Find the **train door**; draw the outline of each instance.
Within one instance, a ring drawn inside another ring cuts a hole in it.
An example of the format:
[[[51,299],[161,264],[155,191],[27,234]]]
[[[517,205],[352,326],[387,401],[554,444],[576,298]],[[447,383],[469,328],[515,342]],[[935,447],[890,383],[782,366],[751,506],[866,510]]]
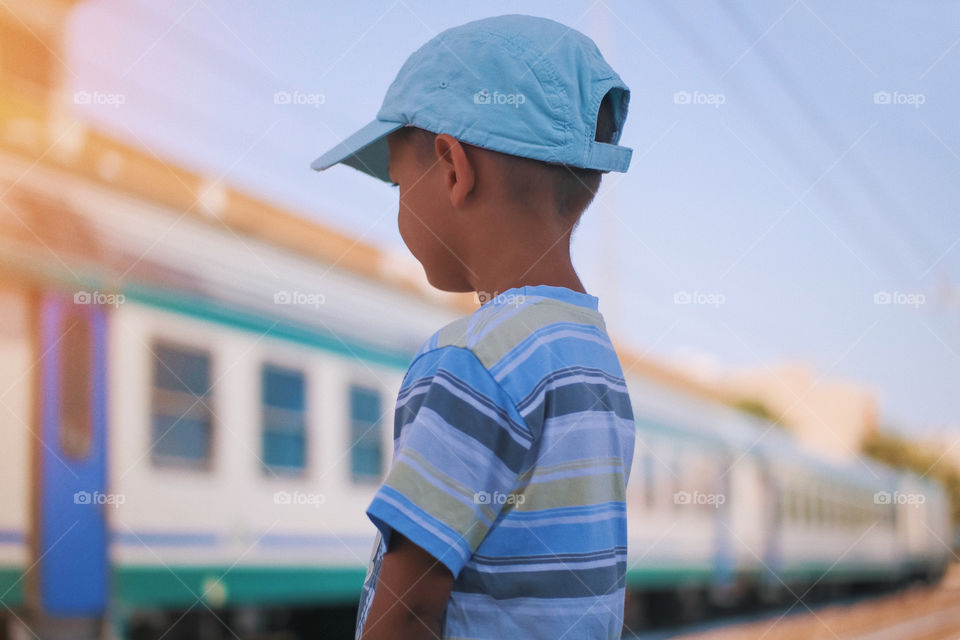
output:
[[[39,405],[40,434],[37,524],[38,540],[37,557],[39,581],[38,597],[42,612],[52,617],[99,617],[104,613],[107,600],[108,581],[106,509],[112,498],[106,494],[106,376],[105,311],[80,293],[76,298],[50,294],[40,300]]]
[[[736,560],[732,529],[734,525],[732,521],[732,504],[735,497],[731,495],[733,467],[735,463],[731,454],[725,451],[716,458],[721,462],[713,478],[713,493],[718,497],[716,516],[716,533],[714,549],[714,570],[715,582],[718,586],[729,588],[736,576]]]
[[[783,526],[781,496],[779,480],[768,460],[763,460],[760,464],[760,473],[763,490],[763,527],[764,533],[763,556],[763,562],[768,572],[768,580],[775,585],[780,582],[779,574],[782,568],[782,530]]]

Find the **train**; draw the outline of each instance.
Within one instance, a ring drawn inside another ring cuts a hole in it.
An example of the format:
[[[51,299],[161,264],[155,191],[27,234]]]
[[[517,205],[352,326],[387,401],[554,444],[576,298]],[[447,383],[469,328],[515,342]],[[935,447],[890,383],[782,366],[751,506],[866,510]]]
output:
[[[433,332],[478,307],[469,295],[438,294],[426,285],[415,263],[258,199],[92,131],[81,144],[38,161],[30,154],[0,151],[0,189],[8,206],[0,210],[0,414],[0,596],[4,638],[244,638],[347,637],[376,531],[363,513],[391,461],[393,404],[410,358]],[[731,607],[747,601],[785,602],[821,587],[940,579],[950,561],[952,535],[947,495],[934,481],[863,459],[835,462],[803,450],[781,426],[716,401],[662,373],[652,362],[618,346],[636,419],[637,439],[628,490],[628,630],[664,597],[688,606]],[[340,613],[342,632],[321,617],[310,636],[290,632],[317,609]]]
[[[857,588],[888,588],[917,581],[931,585],[941,579],[953,557],[949,497],[937,481],[862,458],[838,461],[814,454],[802,446],[780,425],[733,408],[690,396],[650,379],[627,378],[638,428],[637,450],[628,487],[628,522],[629,540],[628,595],[659,596],[637,600],[636,605],[669,607],[668,620],[692,619],[743,604],[798,605],[808,599],[849,595]],[[641,609],[636,625],[646,620]]]

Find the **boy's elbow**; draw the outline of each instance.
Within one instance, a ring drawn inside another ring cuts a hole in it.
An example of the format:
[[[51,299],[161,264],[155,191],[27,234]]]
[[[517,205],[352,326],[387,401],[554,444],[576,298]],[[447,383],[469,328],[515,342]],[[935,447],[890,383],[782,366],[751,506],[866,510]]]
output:
[[[439,607],[433,602],[404,602],[405,606],[401,612],[404,617],[402,628],[407,630],[407,635],[399,636],[405,638],[419,638],[423,637],[439,638],[442,630],[442,624],[446,604]],[[429,635],[423,635],[423,631],[428,631]]]
[[[453,577],[447,567],[395,531],[391,535],[390,546],[383,558],[373,604],[364,629],[363,640],[440,638],[444,617],[453,583]]]

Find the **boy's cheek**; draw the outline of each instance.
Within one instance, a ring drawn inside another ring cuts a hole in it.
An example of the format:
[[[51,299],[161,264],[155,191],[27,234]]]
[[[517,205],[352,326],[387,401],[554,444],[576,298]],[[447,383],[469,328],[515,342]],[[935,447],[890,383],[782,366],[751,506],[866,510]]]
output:
[[[399,207],[398,218],[398,230],[404,243],[411,252],[416,257],[415,251],[416,247],[413,241],[415,234],[411,228],[411,223],[412,215],[403,202],[401,202]]]

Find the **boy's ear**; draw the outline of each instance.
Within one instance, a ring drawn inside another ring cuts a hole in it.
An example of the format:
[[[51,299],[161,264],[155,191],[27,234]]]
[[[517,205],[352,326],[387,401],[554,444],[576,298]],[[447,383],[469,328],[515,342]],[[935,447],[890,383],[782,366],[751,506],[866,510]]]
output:
[[[460,141],[448,134],[438,134],[435,139],[435,152],[441,168],[444,172],[445,183],[450,193],[451,204],[458,207],[463,205],[469,195],[473,190],[475,182],[475,167],[465,148]]]

